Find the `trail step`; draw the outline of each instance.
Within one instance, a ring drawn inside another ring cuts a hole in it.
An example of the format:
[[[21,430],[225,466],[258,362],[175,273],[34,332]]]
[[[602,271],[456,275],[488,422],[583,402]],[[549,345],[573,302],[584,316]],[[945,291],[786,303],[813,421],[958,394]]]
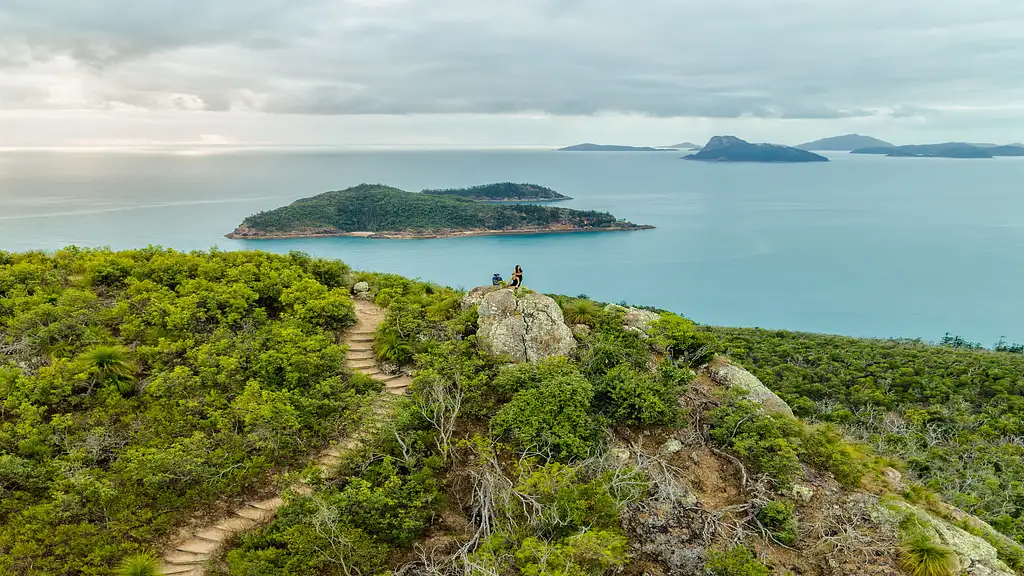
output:
[[[200,574],[200,572],[196,570],[196,566],[189,564],[167,564],[161,569],[161,573],[167,576],[190,576],[194,574]]]
[[[164,561],[170,564],[187,565],[203,564],[209,559],[209,555],[204,555],[185,552],[176,551],[164,557]]]
[[[284,503],[283,499],[279,497],[275,497],[262,501],[249,503],[249,506],[263,510],[270,511],[275,511],[283,505]]]
[[[256,525],[256,521],[244,517],[234,516],[220,521],[214,525],[214,528],[233,534],[247,530]]]
[[[208,528],[195,533],[195,537],[214,542],[220,543],[227,539],[230,535],[230,532],[215,528]]]
[[[357,343],[364,343],[373,342],[374,338],[372,335],[362,336],[356,335],[348,338],[347,339],[348,342]]]
[[[217,542],[196,538],[194,538],[182,544],[181,544],[176,547],[177,551],[190,553],[200,555],[208,555],[215,551],[219,545]]]
[[[354,346],[350,346],[349,349],[350,352],[372,352],[372,348],[368,346],[360,345],[356,345]]]
[[[235,515],[258,522],[263,521],[268,515],[267,511],[248,506],[234,511]]]

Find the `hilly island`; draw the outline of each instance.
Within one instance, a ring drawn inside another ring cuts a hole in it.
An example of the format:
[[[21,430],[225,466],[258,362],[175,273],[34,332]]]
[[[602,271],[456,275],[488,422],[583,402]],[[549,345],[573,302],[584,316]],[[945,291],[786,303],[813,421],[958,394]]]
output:
[[[525,204],[499,204],[504,201],[568,199],[550,197],[552,190],[534,185],[494,185],[458,190],[433,190],[415,193],[379,184],[363,184],[343,190],[327,192],[313,197],[298,200],[289,205],[248,217],[227,237],[234,239],[257,239],[336,236],[354,236],[374,238],[432,238],[486,235],[640,230],[654,228],[618,219],[610,213]]]

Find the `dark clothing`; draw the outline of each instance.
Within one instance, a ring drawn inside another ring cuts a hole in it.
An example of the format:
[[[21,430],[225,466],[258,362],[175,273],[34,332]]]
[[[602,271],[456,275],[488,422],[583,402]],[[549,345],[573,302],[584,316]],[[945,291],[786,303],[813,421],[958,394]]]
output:
[[[495,274],[492,278],[492,285],[495,286],[500,286],[503,281],[503,280],[500,275]]]

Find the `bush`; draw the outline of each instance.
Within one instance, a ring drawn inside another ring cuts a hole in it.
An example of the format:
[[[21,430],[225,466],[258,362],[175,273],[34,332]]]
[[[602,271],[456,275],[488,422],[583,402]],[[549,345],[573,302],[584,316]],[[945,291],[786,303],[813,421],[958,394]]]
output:
[[[624,567],[628,560],[626,553],[628,548],[628,540],[622,535],[608,530],[591,530],[568,537],[556,544],[532,537],[526,539],[515,553],[516,564],[520,574],[524,576],[599,576]]]
[[[629,364],[624,363],[612,369],[602,377],[596,380],[594,403],[596,410],[609,418],[616,424],[636,424],[641,425],[670,424],[677,421],[680,410],[679,397],[685,390],[671,375],[664,373],[657,376],[647,371],[639,371]]]
[[[788,546],[795,544],[798,537],[797,524],[794,516],[793,505],[785,502],[777,501],[770,501],[759,509],[756,516],[758,521],[767,529],[778,543]]]
[[[954,576],[959,574],[960,568],[957,556],[952,550],[934,542],[925,534],[919,533],[910,536],[902,544],[899,551],[899,567],[911,576]]]
[[[830,425],[807,427],[803,438],[804,458],[807,462],[831,472],[839,482],[848,487],[855,487],[859,486],[868,466],[863,461],[868,457],[853,445],[844,440],[841,434]]]
[[[152,555],[148,554],[136,554],[126,558],[119,566],[116,572],[116,576],[163,576],[163,572],[159,570],[161,563],[159,559]]]
[[[742,545],[736,545],[724,552],[720,552],[712,550],[708,551],[705,567],[714,576],[771,576],[771,570],[759,561],[749,549]]]
[[[710,412],[711,438],[737,456],[752,464],[756,471],[766,474],[781,485],[789,485],[801,470],[799,456],[801,431],[797,422],[784,417],[765,414],[759,405],[748,401],[732,400]]]
[[[589,414],[594,393],[591,385],[583,376],[562,376],[540,382],[537,386],[517,392],[513,397],[489,422],[493,436],[509,438],[519,449],[549,452],[558,459],[567,460],[585,457],[593,451],[597,437],[595,425]]]
[[[560,303],[561,307],[566,323],[572,325],[581,324],[590,326],[594,326],[601,311],[597,304],[591,300],[579,298]]]
[[[663,350],[672,358],[692,366],[700,366],[706,364],[713,358],[720,348],[714,335],[708,332],[699,331],[693,322],[675,314],[667,313],[650,325],[649,332],[657,347]]]

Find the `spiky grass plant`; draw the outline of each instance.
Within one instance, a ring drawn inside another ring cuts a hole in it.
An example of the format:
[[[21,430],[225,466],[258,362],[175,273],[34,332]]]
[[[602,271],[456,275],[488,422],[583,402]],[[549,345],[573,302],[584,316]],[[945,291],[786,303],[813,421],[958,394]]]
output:
[[[563,314],[568,324],[583,324],[591,326],[596,322],[599,312],[599,308],[597,304],[591,300],[578,298],[568,301],[562,305]]]
[[[122,347],[101,345],[92,348],[84,353],[82,358],[88,365],[96,370],[103,379],[110,377],[125,379],[133,377],[134,367],[130,360],[128,351]]]
[[[933,541],[926,533],[916,533],[905,539],[900,548],[899,555],[899,567],[910,576],[956,576],[960,571],[959,561],[956,554],[950,549]]]
[[[125,558],[119,566],[116,572],[116,576],[165,576],[160,569],[160,561],[155,557],[149,554],[139,553]]]

